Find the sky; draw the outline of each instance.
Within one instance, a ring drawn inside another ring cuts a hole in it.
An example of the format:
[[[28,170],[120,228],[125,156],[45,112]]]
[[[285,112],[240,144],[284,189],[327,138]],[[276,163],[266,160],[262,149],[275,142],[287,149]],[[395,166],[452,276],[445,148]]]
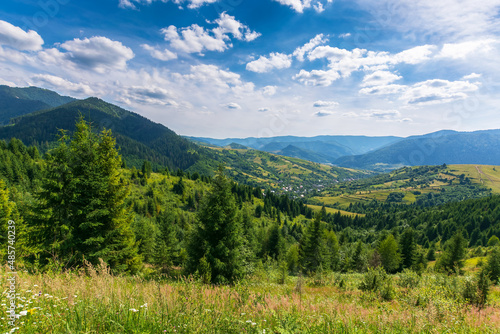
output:
[[[38,86],[79,98],[94,96],[145,116],[183,135],[218,138],[247,137],[338,135],[407,136],[447,129],[466,131],[500,128],[500,65],[500,0],[380,0],[53,0],[3,0],[0,4],[0,84],[12,86]]]

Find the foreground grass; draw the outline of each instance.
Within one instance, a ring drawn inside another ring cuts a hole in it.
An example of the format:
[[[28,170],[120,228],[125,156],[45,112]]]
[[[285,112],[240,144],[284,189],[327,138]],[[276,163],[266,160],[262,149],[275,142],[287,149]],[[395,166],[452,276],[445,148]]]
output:
[[[19,311],[27,311],[17,321],[17,333],[496,333],[500,327],[500,292],[497,287],[493,288],[489,306],[480,311],[466,304],[458,294],[465,278],[449,278],[437,275],[427,274],[421,278],[409,277],[393,277],[395,292],[393,301],[385,301],[375,292],[362,292],[357,287],[362,278],[359,274],[334,274],[327,276],[304,279],[295,277],[286,279],[285,284],[277,284],[277,279],[271,272],[233,286],[208,286],[189,279],[169,280],[147,280],[137,277],[114,277],[103,268],[100,272],[90,267],[86,273],[36,274],[20,273],[17,287]],[[0,332],[5,333],[12,330],[7,321],[6,304],[6,279],[5,270],[1,268],[3,293],[1,297],[2,309]]]

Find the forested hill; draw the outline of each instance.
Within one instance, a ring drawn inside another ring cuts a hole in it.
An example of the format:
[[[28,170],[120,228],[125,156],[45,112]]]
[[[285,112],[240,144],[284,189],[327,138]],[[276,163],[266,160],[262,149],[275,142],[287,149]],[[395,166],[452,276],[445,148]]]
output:
[[[337,165],[345,167],[372,169],[378,170],[391,169],[403,166],[454,164],[475,164],[500,165],[500,130],[486,130],[470,132],[441,131],[427,135],[410,137],[372,152],[361,155],[342,157],[335,161]]]
[[[326,182],[335,182],[369,176],[371,173],[321,165],[307,161],[282,157],[269,153],[252,150],[243,150],[241,145],[235,144],[229,149],[210,149],[179,136],[162,124],[155,123],[144,117],[94,97],[82,100],[75,100],[60,106],[35,111],[29,114],[21,113],[16,117],[10,118],[10,125],[0,126],[0,138],[9,142],[11,138],[18,138],[26,145],[36,146],[40,152],[44,153],[55,146],[60,130],[67,130],[69,135],[74,131],[76,121],[81,117],[90,122],[94,132],[111,128],[126,166],[140,168],[145,161],[149,161],[154,171],[164,170],[166,166],[170,171],[182,170],[210,176],[221,162],[230,168],[232,177],[239,182],[256,186],[290,190],[293,185],[295,191],[306,189],[310,192]],[[46,94],[54,97],[54,101],[63,102],[56,99],[57,93],[33,87],[19,90],[25,93],[35,92],[29,98],[50,101],[48,97],[37,97]]]
[[[39,111],[13,119],[13,125],[0,127],[0,139],[18,138],[28,145],[34,145],[44,150],[50,147],[55,140],[60,129],[74,131],[76,120],[82,116],[92,122],[92,126],[98,129],[104,128],[111,129],[116,137],[118,145],[121,149],[121,153],[128,164],[140,166],[144,160],[149,160],[154,165],[176,169],[187,169],[203,157],[203,149],[176,134],[165,126],[153,122],[142,116],[96,98],[88,98],[84,100],[77,100],[55,108]]]
[[[0,85],[0,125],[8,123],[11,118],[20,116],[39,110],[53,108],[70,102],[75,100],[74,98],[66,96],[62,96],[53,91],[36,87],[27,87],[23,88]]]

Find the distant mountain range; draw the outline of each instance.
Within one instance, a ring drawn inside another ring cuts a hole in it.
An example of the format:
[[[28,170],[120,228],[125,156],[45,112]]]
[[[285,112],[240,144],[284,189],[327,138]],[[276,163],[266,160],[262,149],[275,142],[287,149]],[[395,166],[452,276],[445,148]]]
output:
[[[454,164],[475,164],[500,165],[500,130],[488,130],[469,132],[459,132],[447,130],[420,136],[409,137],[375,151],[360,155],[342,157],[336,160],[335,164],[345,167],[379,170],[391,169],[403,166]]]
[[[403,138],[391,136],[379,137],[357,136],[326,136],[307,137],[285,136],[262,138],[238,138],[216,139],[201,137],[186,137],[197,142],[210,144],[221,147],[231,147],[230,145],[238,144],[250,148],[287,156],[308,160],[319,163],[334,163],[340,157],[366,153],[391,144],[400,140]]]
[[[400,137],[336,136],[298,137],[293,136],[260,138],[239,138],[217,139],[198,137],[187,137],[198,142],[224,147],[229,147],[236,144],[281,155],[298,158],[320,163],[328,163],[343,167],[384,171],[406,166],[449,164],[485,164],[500,165],[500,130],[488,130],[469,132],[460,132],[449,130],[445,130],[423,135],[404,138]]]
[[[309,137],[287,136],[264,138],[239,138],[217,139],[198,137],[183,138],[161,124],[155,123],[137,114],[96,98],[89,98],[82,100],[60,95],[52,91],[35,87],[19,88],[0,86],[0,139],[20,138],[26,145],[36,145],[43,150],[51,147],[57,138],[58,129],[73,131],[76,120],[82,116],[91,121],[97,129],[111,128],[123,155],[128,164],[140,166],[143,160],[148,160],[157,166],[167,166],[171,169],[181,168],[209,172],[221,161],[234,163],[230,155],[221,153],[198,145],[215,146],[236,150],[253,149],[318,163],[326,163],[343,167],[383,171],[405,166],[448,164],[483,164],[500,165],[500,130],[489,130],[470,132],[461,132],[446,130],[424,135],[404,138],[391,136],[378,137],[360,136],[321,136]]]

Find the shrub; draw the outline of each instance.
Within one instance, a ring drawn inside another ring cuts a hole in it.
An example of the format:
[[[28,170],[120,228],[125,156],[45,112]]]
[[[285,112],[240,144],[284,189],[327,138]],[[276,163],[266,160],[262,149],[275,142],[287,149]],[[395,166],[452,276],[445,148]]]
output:
[[[412,289],[417,287],[419,285],[420,281],[420,277],[416,272],[406,269],[399,275],[399,280],[397,281],[397,285],[403,288],[408,288]]]
[[[368,271],[364,274],[363,279],[358,288],[363,291],[376,291],[380,290],[384,282],[388,278],[385,271],[382,267],[378,267],[374,269],[368,267]]]

